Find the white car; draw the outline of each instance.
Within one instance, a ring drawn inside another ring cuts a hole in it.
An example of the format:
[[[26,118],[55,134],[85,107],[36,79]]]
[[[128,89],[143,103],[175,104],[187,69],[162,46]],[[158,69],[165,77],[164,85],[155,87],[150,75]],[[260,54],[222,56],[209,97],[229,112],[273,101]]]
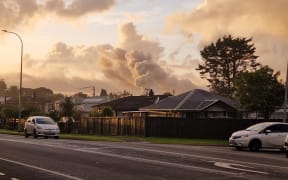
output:
[[[288,157],[288,135],[287,135],[284,142],[284,149],[287,159]]]
[[[251,126],[244,130],[241,130],[233,133],[229,139],[229,145],[234,147],[239,150],[243,148],[249,148],[250,151],[257,151],[261,148],[272,148],[279,149],[283,150],[284,142],[285,138],[288,134],[288,123],[276,122],[262,122],[264,123],[259,123]]]
[[[35,139],[36,138],[39,136],[42,136],[46,138],[51,137],[55,137],[53,138],[58,139],[60,134],[60,131],[58,125],[54,120],[49,117],[43,116],[30,116],[25,122],[24,131],[24,135],[27,139],[30,135],[33,135]]]

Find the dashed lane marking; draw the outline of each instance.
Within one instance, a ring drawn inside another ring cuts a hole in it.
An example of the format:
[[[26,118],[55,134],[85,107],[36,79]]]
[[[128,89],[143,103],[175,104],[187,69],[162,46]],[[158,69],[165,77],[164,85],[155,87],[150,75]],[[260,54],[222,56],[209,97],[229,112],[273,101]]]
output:
[[[60,176],[74,180],[82,180],[82,179],[77,177],[68,175],[66,174],[51,170],[45,169],[35,166],[27,164],[20,162],[7,159],[3,158],[0,158],[0,160],[15,164],[23,166],[30,168],[39,170],[47,173],[52,174],[59,176]]]
[[[241,171],[256,173],[261,174],[270,174],[266,172],[259,171],[248,169],[246,168],[252,168],[244,165],[229,163],[219,162],[215,162],[214,164],[215,166],[229,169]]]

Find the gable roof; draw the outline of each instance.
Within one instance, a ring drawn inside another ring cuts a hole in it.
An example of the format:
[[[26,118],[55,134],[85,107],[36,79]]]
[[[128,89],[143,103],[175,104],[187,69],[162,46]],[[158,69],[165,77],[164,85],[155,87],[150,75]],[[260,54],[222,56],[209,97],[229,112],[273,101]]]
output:
[[[199,89],[195,89],[184,93],[177,96],[171,96],[164,99],[160,101],[159,102],[158,104],[154,104],[140,109],[144,111],[147,110],[153,110],[176,111],[174,110],[181,111],[201,111],[207,108],[216,103],[221,102],[222,102],[235,109],[236,111],[237,107],[237,103],[234,100],[221,96],[214,94],[204,90]]]
[[[156,95],[152,96],[129,96],[104,103],[93,106],[94,107],[99,107],[108,106],[115,110],[124,111],[129,111],[138,110],[143,107],[148,106],[164,98],[168,97],[168,95]]]

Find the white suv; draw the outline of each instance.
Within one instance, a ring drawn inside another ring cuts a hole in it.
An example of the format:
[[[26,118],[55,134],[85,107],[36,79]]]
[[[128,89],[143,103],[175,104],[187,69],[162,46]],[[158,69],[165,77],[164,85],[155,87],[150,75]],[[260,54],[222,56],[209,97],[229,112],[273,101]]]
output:
[[[60,134],[60,132],[59,128],[57,124],[54,120],[49,117],[43,116],[31,116],[26,120],[24,128],[24,135],[27,139],[30,135],[33,135],[35,139],[36,138],[39,136],[42,136],[46,138],[51,137],[55,137],[53,138],[58,139]]]
[[[285,138],[288,134],[288,123],[276,122],[262,122],[264,123],[259,123],[251,126],[244,130],[238,131],[233,133],[229,139],[229,145],[234,147],[239,150],[243,148],[249,148],[249,150],[253,151],[257,151],[261,148],[272,148],[279,149],[283,150],[284,142]]]

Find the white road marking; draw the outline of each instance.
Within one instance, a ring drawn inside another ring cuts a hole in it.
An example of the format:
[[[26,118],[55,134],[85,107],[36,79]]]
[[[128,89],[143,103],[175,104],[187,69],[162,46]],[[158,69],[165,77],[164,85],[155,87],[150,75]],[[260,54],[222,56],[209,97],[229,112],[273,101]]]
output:
[[[270,174],[266,172],[252,170],[248,169],[242,169],[245,168],[249,168],[248,166],[237,164],[229,163],[219,162],[215,162],[214,164],[215,166],[229,169],[242,171],[249,172],[257,173],[262,174]],[[238,167],[243,167],[241,168],[236,168]]]
[[[30,168],[35,169],[46,172],[46,173],[50,173],[51,174],[60,176],[71,179],[76,180],[81,180],[83,179],[73,176],[72,176],[58,172],[46,169],[45,169],[31,165],[20,162],[7,159],[3,158],[0,158],[0,160],[15,164],[23,166]]]
[[[6,175],[4,173],[0,172],[0,175],[2,176]]]

